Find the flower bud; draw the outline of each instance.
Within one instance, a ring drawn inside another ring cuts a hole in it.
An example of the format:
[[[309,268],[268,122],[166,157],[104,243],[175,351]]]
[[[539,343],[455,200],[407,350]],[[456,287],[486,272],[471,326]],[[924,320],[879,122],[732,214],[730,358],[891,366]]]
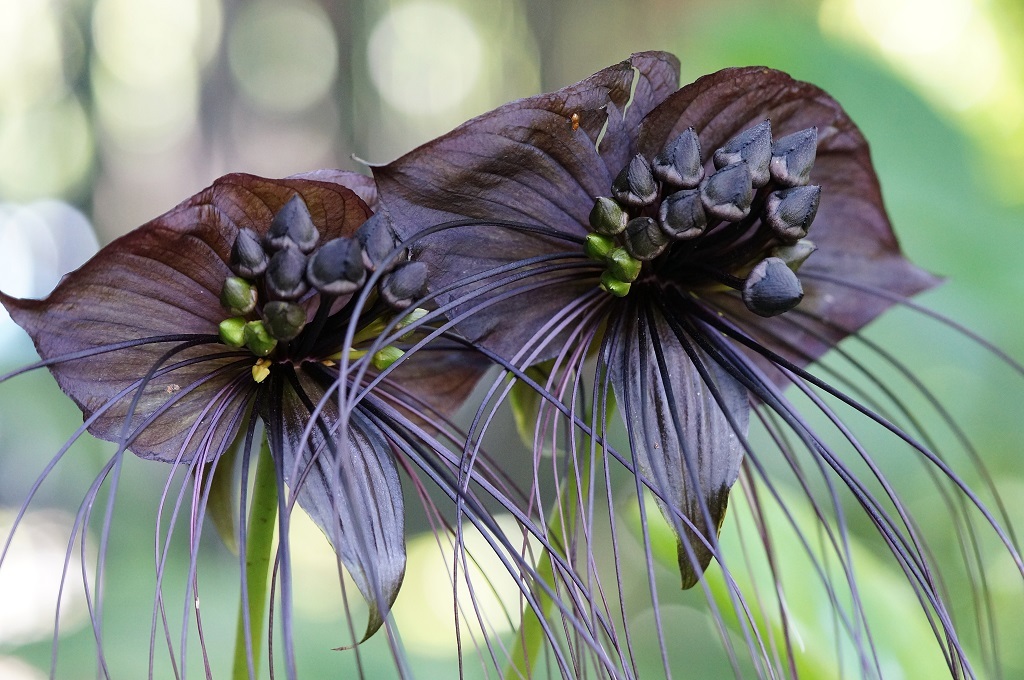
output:
[[[625,297],[629,292],[631,287],[631,283],[618,280],[610,271],[606,271],[601,275],[600,284],[601,289],[616,297]]]
[[[717,219],[729,221],[738,221],[749,213],[753,197],[753,189],[750,176],[744,161],[722,168],[707,178],[700,189],[702,204],[707,214]]]
[[[254,354],[261,357],[269,355],[275,348],[278,342],[275,338],[271,337],[263,322],[258,320],[246,323],[244,327],[244,341],[247,348]]]
[[[625,246],[630,255],[639,260],[647,261],[653,259],[659,255],[667,248],[669,241],[668,237],[660,228],[654,219],[646,216],[632,219],[627,225]]]
[[[361,248],[364,267],[368,272],[375,272],[380,264],[390,255],[398,243],[390,225],[390,220],[385,213],[376,213],[364,222],[358,229],[355,236]],[[395,257],[387,269],[393,268],[402,258]]]
[[[820,198],[820,185],[804,185],[773,192],[766,198],[764,220],[780,240],[787,243],[793,243],[806,236],[809,228],[816,214]]]
[[[364,265],[364,254],[358,244],[351,238],[337,238],[326,243],[316,250],[308,259],[306,269],[306,281],[322,293],[330,295],[343,295],[357,290],[366,280],[366,271]]]
[[[423,297],[426,287],[427,267],[423,262],[405,262],[385,277],[379,287],[381,297],[388,305],[397,310],[403,310],[407,308],[414,302]]]
[[[594,206],[589,215],[589,222],[592,228],[598,233],[610,236],[617,235],[625,229],[629,216],[615,200],[607,197],[597,197]]]
[[[264,323],[269,335],[280,341],[290,341],[299,335],[305,326],[307,317],[305,309],[301,306],[292,302],[278,301],[272,301],[263,306]]]
[[[230,259],[230,266],[232,271],[239,276],[249,279],[254,279],[265,272],[269,259],[260,242],[258,235],[252,229],[244,228],[239,230],[231,250]]]
[[[743,302],[750,311],[762,317],[771,317],[788,311],[796,306],[803,298],[803,287],[796,275],[784,261],[776,257],[769,257],[757,264],[747,277],[742,293]]]
[[[707,217],[702,204],[700,191],[695,189],[675,192],[664,199],[659,208],[659,226],[666,236],[674,240],[686,240],[696,238],[704,232],[707,224]]]
[[[313,223],[308,207],[300,195],[296,194],[276,213],[274,217],[264,243],[270,248],[278,250],[294,245],[304,253],[309,253],[314,249],[319,239],[319,232]]]
[[[642,155],[638,154],[633,157],[629,163],[618,175],[612,183],[612,193],[616,200],[628,206],[635,207],[641,207],[652,204],[657,197],[658,188],[650,165]]]
[[[239,316],[247,314],[255,309],[257,298],[256,288],[243,278],[235,277],[229,277],[225,282],[220,295],[220,303],[230,314]]]
[[[696,188],[704,176],[704,169],[701,159],[701,154],[698,136],[692,127],[686,130],[669,143],[653,160],[653,174],[659,180],[672,187],[679,188]]]
[[[620,247],[613,250],[609,255],[607,259],[607,271],[618,280],[624,282],[632,282],[638,277],[642,267],[642,262],[631,256],[625,249]]]
[[[806,184],[816,156],[817,132],[816,127],[811,127],[777,139],[772,146],[772,157],[770,163],[770,173],[773,180],[782,186],[796,186]]]
[[[245,345],[245,340],[244,331],[246,323],[245,319],[241,317],[234,317],[223,320],[218,327],[221,342],[229,347],[240,348]]]
[[[766,184],[770,178],[770,172],[769,168],[772,155],[772,146],[770,121],[766,120],[761,123],[740,133],[731,139],[714,153],[714,165],[718,170],[737,163],[741,160],[747,162],[747,169],[754,187],[760,187]]]
[[[277,251],[269,261],[265,279],[268,291],[274,298],[289,300],[295,300],[302,296],[308,289],[304,276],[305,276],[307,258],[299,249],[290,247]]]
[[[793,244],[780,245],[773,248],[770,252],[770,256],[777,257],[785,262],[789,268],[795,272],[799,270],[800,267],[817,248],[815,244],[808,239],[804,238]]]
[[[597,233],[591,232],[585,237],[584,250],[586,254],[589,258],[600,262],[604,262],[610,252],[617,247],[615,240],[609,237]]]
[[[377,370],[382,371],[389,367],[404,356],[405,352],[393,346],[388,345],[377,352],[371,357],[371,363]]]

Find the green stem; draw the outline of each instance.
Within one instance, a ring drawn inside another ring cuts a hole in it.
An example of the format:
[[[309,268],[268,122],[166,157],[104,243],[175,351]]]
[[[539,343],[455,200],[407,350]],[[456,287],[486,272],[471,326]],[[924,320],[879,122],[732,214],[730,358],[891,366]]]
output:
[[[562,556],[568,561],[568,550],[572,543],[571,539],[575,533],[579,507],[579,490],[581,480],[589,480],[591,467],[593,463],[590,454],[590,437],[584,437],[576,450],[582,454],[578,474],[571,475],[567,481],[560,489],[557,502],[550,513],[547,523],[547,536],[553,545],[561,545],[566,554]],[[524,610],[520,627],[509,663],[503,674],[503,680],[530,678],[542,652],[545,639],[545,633],[538,614],[531,606]],[[536,570],[539,584],[544,584],[554,592],[556,588],[554,561],[549,556],[542,556]],[[556,603],[541,586],[534,590],[537,602],[545,618],[549,620],[557,610]],[[581,417],[585,423],[589,418],[589,409],[584,408]],[[599,458],[601,451],[598,447],[593,458]]]
[[[257,465],[245,545],[246,555],[245,571],[246,579],[246,591],[239,608],[232,680],[254,680],[258,678],[260,663],[260,645],[263,635],[263,625],[267,602],[269,573],[274,539],[278,498],[274,464],[266,437],[264,437],[259,460]],[[251,648],[253,672],[249,672],[249,657],[247,647]],[[246,634],[246,613],[249,621],[248,638]]]

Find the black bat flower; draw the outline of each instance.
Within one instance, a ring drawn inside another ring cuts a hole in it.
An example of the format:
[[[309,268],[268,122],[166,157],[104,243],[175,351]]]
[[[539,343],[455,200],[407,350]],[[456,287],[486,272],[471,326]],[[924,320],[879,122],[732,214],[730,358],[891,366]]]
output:
[[[891,306],[936,285],[939,280],[903,258],[887,217],[866,140],[838,103],[821,89],[765,67],[720,70],[678,90],[678,62],[666,53],[641,53],[567,88],[504,105],[374,171],[385,213],[417,258],[437,272],[428,282],[461,334],[542,392],[550,408],[558,408],[600,443],[589,451],[610,450],[602,407],[613,393],[627,431],[629,453],[615,454],[655,496],[678,538],[678,561],[684,589],[697,584],[713,556],[722,559],[718,541],[731,489],[744,468],[775,493],[765,469],[770,455],[752,448],[747,422],[756,413],[801,483],[810,475],[794,452],[800,441],[823,478],[848,486],[917,589],[955,675],[968,668],[925,549],[884,477],[880,477],[881,497],[858,475],[859,465],[843,459],[781,393],[792,384],[808,394],[858,453],[864,450],[818,394],[844,401],[913,445],[963,492],[967,489],[930,450],[868,406],[806,371],[806,367]],[[590,416],[578,407],[579,375],[596,375]],[[840,535],[827,533],[837,554],[845,560]],[[823,523],[832,496],[813,507]],[[868,469],[880,475],[865,452]],[[596,355],[595,369],[583,364]]]
[[[462,347],[427,344],[417,353],[405,352],[425,334],[415,328],[427,311],[409,306],[421,297],[427,271],[423,263],[388,256],[397,244],[385,225],[371,218],[375,194],[372,180],[349,173],[321,171],[280,181],[232,174],[160,217],[108,245],[80,269],[70,273],[45,300],[21,300],[0,294],[0,301],[27,332],[62,389],[81,407],[89,432],[146,458],[185,467],[193,472],[199,508],[193,515],[192,533],[196,534],[214,478],[248,470],[260,421],[269,446],[271,480],[276,479],[280,550],[278,554],[289,676],[294,676],[290,631],[287,519],[294,501],[319,525],[363,594],[370,612],[364,640],[382,625],[406,573],[404,509],[396,457],[409,448],[403,428],[435,427],[462,402],[481,372],[482,360]],[[243,509],[249,476],[245,473],[240,484]],[[240,443],[241,463],[227,456]],[[232,520],[211,507],[222,525]]]

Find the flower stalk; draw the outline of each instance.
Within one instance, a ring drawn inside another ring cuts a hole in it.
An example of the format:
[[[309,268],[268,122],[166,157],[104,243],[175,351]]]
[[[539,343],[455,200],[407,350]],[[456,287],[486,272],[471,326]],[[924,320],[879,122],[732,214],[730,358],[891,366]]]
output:
[[[264,435],[256,471],[248,522],[243,543],[245,550],[245,567],[243,573],[243,590],[239,610],[232,678],[236,680],[256,680],[258,675],[263,627],[267,604],[268,584],[276,523],[278,503],[278,491],[273,460],[268,441]]]

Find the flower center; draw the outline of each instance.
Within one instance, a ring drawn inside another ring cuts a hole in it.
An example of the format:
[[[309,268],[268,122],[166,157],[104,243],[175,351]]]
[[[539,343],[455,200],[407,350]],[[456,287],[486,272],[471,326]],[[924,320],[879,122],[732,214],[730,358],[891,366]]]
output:
[[[255,382],[266,380],[274,363],[314,361],[330,364],[346,353],[354,360],[369,353],[363,347],[373,344],[395,316],[405,312],[412,302],[423,295],[427,272],[423,263],[401,262],[381,276],[375,297],[360,316],[352,346],[344,349],[338,342],[352,316],[350,301],[366,282],[368,270],[373,272],[382,258],[396,245],[387,225],[371,217],[357,232],[357,238],[337,238],[321,243],[320,234],[303,199],[297,194],[277,212],[264,238],[249,229],[240,230],[233,245],[229,265],[235,275],[226,279],[219,300],[230,316],[219,324],[220,341],[229,346],[248,349],[257,359],[251,370]],[[374,351],[370,361],[381,371],[402,356],[403,351],[390,345]],[[422,309],[412,311],[398,325],[408,325],[423,315]]]
[[[804,296],[796,271],[816,247],[805,238],[820,203],[820,186],[807,184],[818,144],[816,128],[805,129],[773,141],[768,120],[738,134],[713,153],[714,172],[706,173],[697,135],[691,127],[669,142],[651,162],[638,153],[613,180],[610,197],[598,197],[589,218],[592,231],[586,241],[587,255],[605,264],[600,286],[614,296],[626,297],[635,281],[671,282],[692,291],[721,289],[722,285],[739,290],[748,309],[761,316],[773,316],[794,308]]]

